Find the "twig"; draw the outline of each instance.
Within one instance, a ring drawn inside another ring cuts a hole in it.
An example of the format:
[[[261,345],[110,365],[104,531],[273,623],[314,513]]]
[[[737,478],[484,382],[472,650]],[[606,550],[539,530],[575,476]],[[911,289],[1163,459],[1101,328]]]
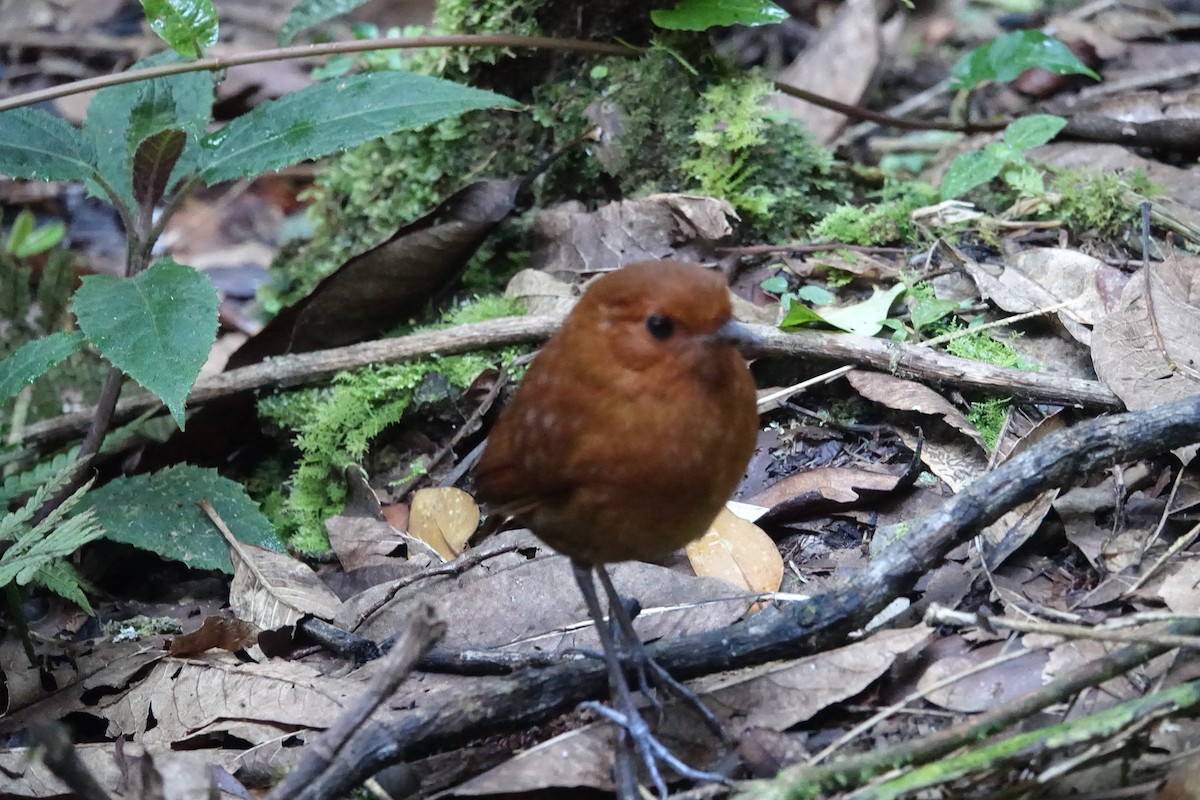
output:
[[[498,47],[527,48],[632,57],[642,52],[628,45],[559,38],[503,35],[448,35],[399,38],[382,38],[276,48],[227,56],[210,57],[128,71],[81,80],[0,100],[0,111],[39,103],[102,88],[172,75],[199,71],[216,72],[239,66],[282,60],[381,50],[445,47]]]
[[[364,693],[352,707],[333,724],[319,739],[306,749],[299,765],[268,794],[268,800],[284,800],[297,794],[307,785],[324,774],[345,767],[341,762],[345,747],[379,706],[391,696],[414,667],[422,654],[445,633],[446,625],[437,616],[431,604],[422,604],[407,619],[405,628],[379,668]]]
[[[830,334],[804,330],[785,332],[769,326],[751,325],[763,344],[747,352],[754,357],[824,358],[891,372],[898,376],[1007,395],[1033,402],[1114,410],[1123,408],[1121,401],[1100,382],[999,367],[935,352],[924,347],[849,334]],[[339,372],[376,364],[389,364],[432,355],[444,356],[517,344],[542,343],[562,323],[559,317],[533,316],[502,319],[321,351],[276,357],[261,363],[198,380],[186,402],[193,406],[238,393],[266,389],[284,389],[324,381]],[[23,444],[41,446],[57,443],[80,433],[96,413],[91,409],[35,423],[24,431]],[[122,423],[145,411],[161,407],[161,400],[143,391],[117,405],[115,419]]]
[[[1200,636],[1188,635],[1175,635],[1118,631],[1101,627],[1048,622],[1037,620],[1024,620],[1003,616],[987,616],[948,609],[935,603],[930,606],[926,614],[926,621],[930,624],[940,624],[964,626],[977,626],[986,630],[1002,628],[1025,633],[1041,633],[1067,639],[1078,639],[1135,644],[1152,644],[1165,648],[1181,647],[1189,649],[1200,649]]]

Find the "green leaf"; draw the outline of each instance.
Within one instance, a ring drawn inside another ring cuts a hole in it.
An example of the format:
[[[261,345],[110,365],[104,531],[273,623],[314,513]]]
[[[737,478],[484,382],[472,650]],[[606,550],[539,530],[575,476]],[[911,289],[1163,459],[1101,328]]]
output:
[[[763,291],[775,295],[781,295],[787,291],[788,285],[786,278],[782,275],[777,274],[762,281],[760,285]]]
[[[12,251],[15,256],[22,258],[26,258],[46,252],[59,244],[63,239],[66,233],[66,225],[61,222],[52,222],[33,230],[19,246],[15,247]]]
[[[864,336],[873,336],[880,331],[893,303],[906,289],[905,284],[899,283],[886,291],[875,289],[871,297],[861,302],[837,308],[822,310],[823,317],[828,323],[847,331]]]
[[[991,153],[984,151],[971,151],[960,155],[951,163],[943,177],[941,191],[942,200],[956,199],[972,189],[989,182],[999,175],[1006,163]]]
[[[824,287],[813,285],[807,285],[800,288],[796,295],[806,302],[816,305],[829,305],[835,302],[836,298],[834,294]]]
[[[1056,74],[1083,74],[1100,81],[1100,76],[1081,62],[1064,43],[1037,30],[1023,30],[1000,35],[988,43],[963,55],[951,69],[950,88],[972,90],[985,81],[1010,82],[1030,68],[1039,67]]]
[[[80,506],[93,509],[108,538],[156,553],[165,558],[182,562],[193,568],[233,572],[228,543],[196,503],[207,499],[239,541],[278,551],[282,549],[271,524],[239,484],[222,477],[214,470],[184,464],[150,474],[119,478],[87,494]]]
[[[910,316],[913,327],[919,331],[924,329],[931,324],[951,314],[959,306],[955,301],[939,299],[935,297],[914,299],[911,303]]]
[[[279,46],[289,46],[299,32],[306,29],[353,10],[364,4],[367,0],[298,0],[289,12],[280,29],[279,38]]]
[[[5,402],[20,392],[22,388],[62,361],[78,349],[83,340],[82,335],[77,332],[58,332],[26,343],[0,363],[0,403]]]
[[[1047,144],[1067,125],[1067,120],[1059,116],[1046,114],[1037,114],[1016,119],[1006,127],[1004,134],[1004,140],[1018,151],[1023,152],[1029,149]]]
[[[0,491],[0,505],[6,508],[19,499],[35,493],[44,487],[52,484],[57,476],[62,475],[69,477],[71,468],[75,465],[78,454],[78,445],[55,455],[49,459],[36,462],[26,470],[13,473],[4,478]]]
[[[0,113],[0,173],[15,178],[74,181],[83,180],[92,174],[91,154],[84,138],[79,131],[63,120],[40,109],[32,108],[20,108]]]
[[[216,44],[219,32],[218,18],[212,0],[141,0],[152,30],[180,55],[190,58],[202,57],[205,50]]]
[[[788,329],[811,323],[817,323],[831,327],[835,327],[819,314],[809,307],[799,302],[793,302],[789,307],[786,315],[779,328]]]
[[[129,209],[136,207],[132,179],[135,157],[143,142],[159,133],[170,130],[182,130],[189,140],[166,185],[167,189],[194,167],[200,156],[200,141],[210,118],[213,99],[212,80],[204,73],[192,72],[110,87],[99,91],[89,107],[83,130],[94,148],[98,171]],[[165,51],[134,65],[133,69],[176,63],[183,60],[172,51]]]
[[[135,199],[140,207],[153,206],[162,198],[171,175],[180,157],[187,142],[187,136],[183,131],[176,129],[169,129],[158,132],[147,138],[137,147],[133,161],[132,187]]]
[[[32,582],[49,590],[75,604],[89,614],[95,614],[83,590],[83,579],[70,563],[63,559],[57,559],[40,567],[32,576]],[[97,526],[94,538],[103,535],[103,529]]]
[[[753,26],[778,23],[789,18],[786,11],[768,0],[681,0],[674,9],[651,11],[652,22],[660,27],[672,30],[703,31],[716,26],[742,25]]]
[[[431,77],[389,71],[354,75],[308,87],[276,100],[262,104],[208,137],[209,160],[200,174],[208,184],[255,175],[349,148],[396,130],[414,128],[474,109],[493,107],[514,108],[519,104],[500,95]]]
[[[104,357],[163,400],[181,429],[184,425],[184,403],[215,338],[217,323],[217,296],[209,278],[189,267],[164,258],[134,278],[125,280],[99,275],[85,277],[73,300],[73,307],[81,329]]]

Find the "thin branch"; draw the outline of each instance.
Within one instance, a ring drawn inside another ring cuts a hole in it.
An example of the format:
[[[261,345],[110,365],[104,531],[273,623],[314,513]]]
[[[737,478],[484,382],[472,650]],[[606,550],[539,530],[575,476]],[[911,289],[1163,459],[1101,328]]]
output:
[[[16,108],[107,87],[178,74],[201,71],[216,72],[239,66],[282,60],[381,50],[441,47],[493,47],[526,48],[631,57],[639,55],[641,51],[628,45],[546,37],[499,35],[453,35],[449,36],[422,36],[402,38],[382,38],[276,48],[227,56],[210,57],[134,70],[81,80],[0,100],[0,111]]]

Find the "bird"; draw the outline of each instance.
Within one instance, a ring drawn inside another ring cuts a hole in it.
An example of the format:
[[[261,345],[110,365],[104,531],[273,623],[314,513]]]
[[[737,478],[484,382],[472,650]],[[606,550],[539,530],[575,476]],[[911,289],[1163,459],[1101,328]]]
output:
[[[490,432],[475,472],[476,495],[496,513],[526,526],[547,545],[568,558],[600,638],[608,674],[611,707],[595,703],[584,704],[618,726],[620,747],[615,766],[616,791],[621,799],[639,797],[634,756],[639,755],[661,797],[667,796],[659,762],[692,781],[723,780],[723,776],[686,766],[653,736],[636,705],[625,672],[632,671],[644,693],[649,681],[689,702],[727,743],[723,727],[694,694],[657,665],[646,650],[604,566],[621,561],[659,559],[704,534],[738,484],[753,453],[758,430],[754,379],[740,351],[759,343],[752,330],[733,319],[728,287],[720,274],[691,263],[663,260],[631,264],[593,279],[560,328],[541,348]],[[606,623],[593,578],[598,579],[607,597],[611,622]]]

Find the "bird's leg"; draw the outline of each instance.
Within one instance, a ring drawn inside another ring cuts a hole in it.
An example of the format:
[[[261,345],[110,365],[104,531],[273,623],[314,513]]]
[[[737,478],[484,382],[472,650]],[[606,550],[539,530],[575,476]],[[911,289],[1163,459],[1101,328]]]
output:
[[[606,570],[601,566],[596,566],[595,570],[609,600],[610,615],[615,619],[625,646],[623,652],[627,666],[631,666],[638,670],[639,678],[644,693],[648,677],[658,688],[674,696],[692,708],[703,720],[707,727],[727,746],[734,746],[733,738],[713,713],[693,691],[676,679],[652,658],[634,627],[631,619]]]
[[[692,768],[678,759],[652,734],[635,703],[619,659],[617,645],[601,608],[592,577],[593,572],[599,573],[607,592],[611,584],[602,567],[572,563],[574,573],[600,638],[607,667],[613,708],[592,702],[581,704],[618,726],[621,733],[615,772],[618,794],[621,800],[632,800],[639,798],[629,744],[636,748],[660,797],[664,800],[667,796],[667,788],[658,766],[661,761],[682,777],[699,782],[728,782],[725,776]],[[619,619],[628,617],[618,600],[612,615],[617,618],[617,626],[624,632],[625,626]]]

